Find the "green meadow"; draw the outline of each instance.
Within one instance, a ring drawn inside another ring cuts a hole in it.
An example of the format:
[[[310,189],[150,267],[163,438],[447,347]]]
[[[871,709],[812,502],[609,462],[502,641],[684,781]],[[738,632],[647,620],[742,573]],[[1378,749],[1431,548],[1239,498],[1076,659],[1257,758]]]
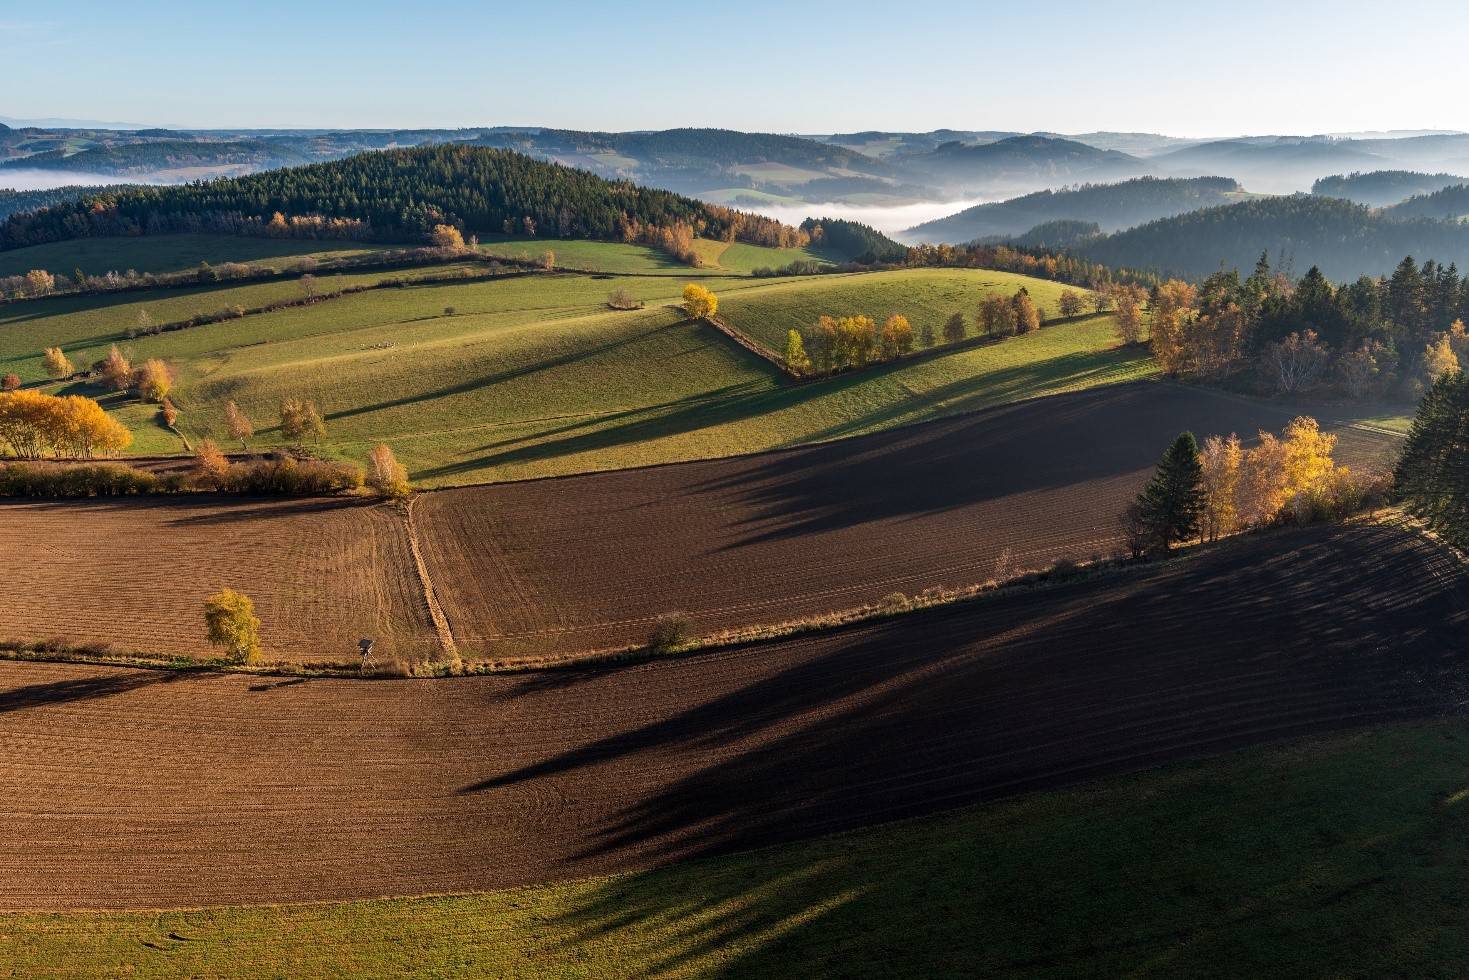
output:
[[[17,976],[527,976],[569,978],[618,976],[1081,977],[1456,977],[1469,957],[1469,920],[1463,915],[1469,730],[1460,719],[1383,728],[1218,758],[859,832],[618,876],[481,894],[324,904],[169,911],[0,915],[8,967]]]
[[[167,272],[197,266],[202,260],[214,264],[230,261],[280,267],[274,259],[325,258],[361,254],[387,247],[363,242],[276,239],[200,234],[142,236],[134,238],[86,238],[0,252],[0,276],[22,275],[35,268],[69,276],[78,268],[89,275],[100,275],[110,271]]]
[[[191,444],[208,436],[225,443],[224,408],[233,399],[256,425],[255,448],[282,444],[275,422],[282,398],[314,398],[327,420],[324,455],[361,460],[378,441],[390,444],[421,486],[506,480],[746,453],[869,432],[1007,401],[1144,377],[1154,371],[1145,353],[1117,348],[1110,317],[1084,317],[1025,336],[962,346],[814,383],[796,383],[706,325],[687,321],[676,307],[684,284],[701,280],[715,291],[728,320],[779,350],[789,326],[812,324],[820,314],[904,312],[920,324],[973,308],[992,290],[1008,295],[1023,284],[1042,305],[1053,303],[1059,285],[985,270],[917,270],[767,280],[684,268],[676,274],[526,272],[489,280],[380,289],[168,333],[133,336],[141,311],[158,324],[240,305],[248,308],[302,295],[298,280],[25,301],[0,307],[0,371],[42,385],[41,349],[59,344],[79,367],[94,363],[115,343],[136,363],[157,356],[173,367],[180,429]],[[98,396],[135,434],[134,453],[182,453],[184,441],[158,424],[157,409],[82,382],[45,389]],[[623,244],[561,242],[601,267],[662,261],[662,254]],[[320,291],[380,281],[383,272],[318,276]],[[731,263],[749,265],[770,250],[713,243]],[[645,302],[641,310],[612,311],[605,301],[618,288]],[[447,266],[411,270],[411,276],[446,272]]]

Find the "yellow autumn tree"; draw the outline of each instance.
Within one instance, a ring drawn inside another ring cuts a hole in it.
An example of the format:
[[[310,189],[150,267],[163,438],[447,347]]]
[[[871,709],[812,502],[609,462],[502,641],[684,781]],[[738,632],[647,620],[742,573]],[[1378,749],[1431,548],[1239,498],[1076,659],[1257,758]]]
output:
[[[172,372],[164,361],[158,358],[149,358],[139,369],[136,380],[139,395],[145,402],[160,403],[171,393],[173,381]]]
[[[687,316],[692,319],[708,319],[716,314],[718,307],[717,297],[707,288],[696,283],[687,284],[682,292],[683,308]]]
[[[1288,505],[1300,519],[1305,519],[1327,497],[1334,478],[1335,463],[1332,455],[1337,441],[1337,436],[1321,432],[1316,419],[1302,416],[1295,419],[1284,429],[1285,464],[1285,489]]]
[[[1443,376],[1460,370],[1460,362],[1453,348],[1451,334],[1445,333],[1439,335],[1436,341],[1426,346],[1423,357],[1424,372],[1431,383]]]
[[[1227,439],[1212,435],[1206,439],[1201,455],[1203,501],[1202,508],[1202,534],[1213,540],[1232,532],[1237,526],[1239,485],[1244,454],[1238,436],[1232,433]]]
[[[811,359],[807,354],[802,337],[799,331],[793,328],[788,331],[784,359],[785,365],[788,371],[797,376],[804,376],[810,372],[812,365]]]
[[[43,366],[49,376],[53,378],[67,378],[75,372],[74,365],[59,346],[45,348],[43,352]]]
[[[1186,328],[1196,314],[1197,289],[1193,285],[1176,279],[1167,281],[1154,288],[1150,299],[1151,313],[1150,329],[1153,354],[1161,370],[1171,374],[1183,373],[1188,367],[1186,336]]]
[[[881,351],[884,359],[891,359],[912,352],[914,339],[913,329],[909,321],[904,315],[894,313],[883,324],[881,339]]]
[[[259,635],[260,620],[255,615],[253,601],[246,595],[227,588],[210,596],[204,603],[204,616],[207,637],[210,643],[223,648],[230,659],[247,664],[258,662],[261,655],[261,645]]]
[[[1039,329],[1041,325],[1041,318],[1038,310],[1026,289],[1022,287],[1012,296],[1011,305],[1015,315],[1014,319],[1016,332],[1021,334],[1033,332]]]
[[[430,238],[433,245],[438,247],[452,249],[457,251],[465,249],[465,243],[461,232],[457,227],[447,224],[436,224],[431,231]]]
[[[367,486],[383,497],[394,499],[402,499],[409,496],[410,488],[407,471],[397,460],[390,447],[385,444],[380,444],[371,449],[368,474],[366,480]]]

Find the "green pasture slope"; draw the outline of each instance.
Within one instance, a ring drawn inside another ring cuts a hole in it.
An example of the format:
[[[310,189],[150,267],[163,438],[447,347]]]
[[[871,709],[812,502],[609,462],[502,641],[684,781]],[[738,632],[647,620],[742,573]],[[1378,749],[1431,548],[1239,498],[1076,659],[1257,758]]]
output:
[[[0,915],[6,965],[19,976],[529,976],[572,978],[613,976],[1074,977],[1454,977],[1469,959],[1469,919],[1462,914],[1469,840],[1462,831],[1469,799],[1463,769],[1469,729],[1461,719],[1384,728],[1228,756],[886,827],[621,876],[483,894],[328,904],[157,912]]]
[[[831,275],[789,282],[762,291],[743,293],[720,304],[722,316],[771,350],[784,351],[788,330],[810,327],[821,315],[840,316],[869,315],[880,325],[890,314],[899,313],[907,317],[917,333],[925,325],[931,326],[941,341],[943,325],[955,311],[965,315],[969,337],[978,333],[977,314],[980,302],[994,292],[1008,297],[1024,287],[1046,315],[1057,317],[1059,297],[1066,288],[1086,295],[1086,291],[1058,283],[1005,272],[965,269],[923,268],[884,272]]]
[[[313,256],[322,259],[376,251],[387,246],[359,242],[277,239],[198,234],[144,236],[133,238],[86,238],[0,252],[0,276],[21,275],[38,268],[70,277],[77,268],[90,275],[100,275],[110,271],[166,272],[195,267],[203,260],[213,264],[230,261],[279,267],[283,263],[269,261]]]
[[[1015,399],[1134,379],[1154,370],[1143,352],[1118,349],[1109,317],[1092,317],[1047,327],[1037,334],[957,349],[814,383],[796,384],[705,325],[687,322],[675,307],[686,282],[706,281],[738,324],[758,336],[783,338],[784,324],[849,302],[870,309],[893,307],[916,316],[947,314],[951,306],[973,307],[993,287],[1008,294],[1023,283],[1044,302],[1055,284],[978,270],[929,270],[777,279],[682,273],[676,276],[520,272],[497,280],[373,290],[315,304],[128,340],[142,309],[156,322],[301,295],[297,280],[29,301],[0,307],[0,371],[42,384],[41,348],[59,343],[79,366],[99,360],[115,342],[135,361],[160,356],[174,366],[180,430],[193,442],[210,436],[225,444],[224,407],[234,399],[256,424],[256,447],[280,444],[276,413],[283,397],[312,397],[325,413],[329,433],[319,450],[330,456],[362,460],[376,442],[388,442],[421,486],[447,485],[569,473],[743,453],[868,432]],[[183,442],[159,424],[156,407],[106,394],[104,404],[135,433],[134,453],[182,452]],[[606,307],[607,293],[620,287],[646,302],[644,310],[614,311]],[[382,279],[382,273],[317,277],[321,290]],[[94,384],[48,385],[45,390],[105,395]]]
[[[663,252],[645,245],[628,243],[512,237],[496,238],[479,243],[480,251],[490,255],[523,261],[539,261],[548,251],[553,253],[555,266],[562,269],[624,275],[748,275],[758,268],[781,268],[795,261],[844,262],[848,257],[831,251],[807,248],[780,249],[746,244],[696,240],[695,247],[703,265],[696,269],[675,260]]]

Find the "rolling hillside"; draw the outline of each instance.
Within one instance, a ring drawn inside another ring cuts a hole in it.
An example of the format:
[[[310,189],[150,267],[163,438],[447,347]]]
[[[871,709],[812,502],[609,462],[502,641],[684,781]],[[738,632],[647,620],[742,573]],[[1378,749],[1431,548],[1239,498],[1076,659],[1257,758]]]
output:
[[[900,236],[909,241],[961,243],[988,237],[1015,237],[1041,224],[1064,220],[1091,222],[1108,232],[1205,207],[1235,202],[1243,196],[1243,187],[1230,178],[1165,179],[1144,177],[1113,184],[1086,185],[1072,189],[1042,191],[1001,202],[978,205],[947,217],[912,227]]]
[[[1251,268],[1263,250],[1275,259],[1290,259],[1297,267],[1314,265],[1334,281],[1348,281],[1363,275],[1388,275],[1405,255],[1430,256],[1443,263],[1469,264],[1469,225],[1424,219],[1395,220],[1343,199],[1301,195],[1257,200],[1203,210],[1163,219],[1083,244],[1079,250],[1089,258],[1116,267],[1138,268],[1202,278],[1224,265],[1242,269]]]
[[[1320,178],[1312,184],[1311,193],[1315,195],[1342,198],[1372,207],[1388,207],[1405,201],[1411,197],[1432,193],[1446,187],[1465,182],[1465,178],[1448,173],[1430,174],[1397,170],[1357,172]]]

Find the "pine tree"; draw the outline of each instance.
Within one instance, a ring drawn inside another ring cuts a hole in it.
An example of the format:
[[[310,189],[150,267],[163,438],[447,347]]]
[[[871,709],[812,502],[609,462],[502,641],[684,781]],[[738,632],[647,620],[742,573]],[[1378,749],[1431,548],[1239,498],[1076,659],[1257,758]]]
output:
[[[1177,437],[1160,462],[1154,477],[1139,496],[1137,501],[1144,522],[1156,543],[1166,551],[1172,543],[1186,541],[1198,533],[1201,508],[1203,503],[1202,470],[1199,448],[1192,432],[1184,432]]]
[[[1469,547],[1469,375],[1456,371],[1440,377],[1424,398],[1416,415],[1395,473],[1395,487],[1407,510],[1427,523],[1431,528],[1462,547]]]

